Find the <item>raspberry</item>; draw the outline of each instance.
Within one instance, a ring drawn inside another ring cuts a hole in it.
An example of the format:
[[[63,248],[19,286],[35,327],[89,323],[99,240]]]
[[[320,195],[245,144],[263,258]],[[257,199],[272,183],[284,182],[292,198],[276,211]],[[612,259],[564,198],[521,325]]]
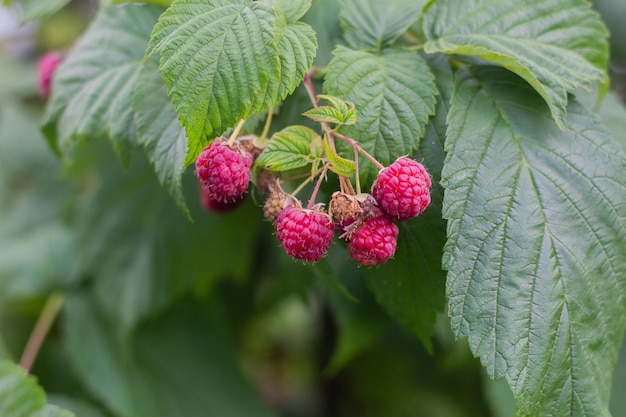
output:
[[[213,199],[208,189],[203,185],[200,186],[201,194],[201,202],[205,210],[213,212],[224,213],[229,212],[240,206],[244,199],[244,194],[240,199],[233,202],[221,202]]]
[[[352,258],[363,265],[370,266],[386,263],[394,254],[396,249],[397,238],[399,231],[398,227],[386,216],[379,216],[368,220],[352,234],[351,239],[348,245],[348,250]]]
[[[430,193],[431,179],[423,165],[407,157],[401,157],[388,167],[381,170],[372,187],[372,194],[383,212],[394,219],[401,222],[415,217],[424,211],[430,202]]]
[[[274,223],[278,215],[283,209],[285,202],[287,198],[287,194],[281,191],[278,191],[273,193],[267,198],[263,208],[264,214],[265,219],[273,223]]]
[[[44,54],[39,60],[38,65],[38,83],[40,94],[46,99],[48,99],[50,95],[52,77],[58,66],[62,60],[62,55],[58,52],[53,51]]]
[[[196,173],[201,182],[206,188],[211,199],[217,202],[224,203],[233,203],[242,199],[247,189],[250,178],[250,171],[253,159],[250,153],[241,148],[237,143],[231,147],[227,144],[225,138],[217,138],[201,152],[196,161]]]
[[[275,224],[276,236],[283,246],[287,254],[297,259],[312,262],[317,261],[323,257],[330,246],[333,236],[333,223],[329,215],[317,208],[311,210],[307,209],[303,209],[298,205],[289,205],[278,214]]]
[[[334,192],[329,207],[329,211],[335,223],[335,227],[340,231],[340,238],[349,243],[352,233],[362,225],[366,221],[371,218],[383,215],[382,211],[377,207],[377,203],[370,194],[363,193],[355,195],[351,195],[339,192]]]

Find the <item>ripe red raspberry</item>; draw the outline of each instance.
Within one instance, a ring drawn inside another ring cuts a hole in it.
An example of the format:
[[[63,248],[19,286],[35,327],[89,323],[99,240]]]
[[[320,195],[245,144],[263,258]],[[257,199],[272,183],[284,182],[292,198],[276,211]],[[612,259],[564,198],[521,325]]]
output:
[[[370,266],[386,263],[395,253],[399,229],[388,216],[379,216],[368,220],[352,234],[351,239],[348,245],[348,250],[352,258],[363,265]]]
[[[430,195],[431,179],[423,165],[407,157],[401,157],[388,167],[381,170],[372,187],[372,194],[379,206],[385,214],[400,222],[408,220],[422,213],[430,202]]]
[[[247,189],[250,178],[250,171],[253,159],[249,152],[237,145],[229,146],[224,138],[217,138],[201,152],[196,161],[196,173],[200,181],[206,188],[211,199],[217,202],[224,203],[233,203],[242,199]]]
[[[52,77],[58,66],[62,60],[62,56],[59,52],[54,51],[48,52],[41,56],[38,62],[38,85],[40,93],[45,99],[48,99],[50,95]]]
[[[302,208],[298,205],[289,205],[280,212],[277,217],[275,223],[276,236],[283,246],[287,254],[297,259],[309,262],[315,262],[322,258],[326,253],[331,244],[334,232],[333,223],[329,215],[317,208],[311,210]]]
[[[203,207],[208,211],[220,213],[224,213],[229,212],[239,207],[244,200],[245,194],[240,199],[233,202],[221,202],[213,199],[209,191],[205,186],[201,184],[200,188],[201,192],[201,202]]]

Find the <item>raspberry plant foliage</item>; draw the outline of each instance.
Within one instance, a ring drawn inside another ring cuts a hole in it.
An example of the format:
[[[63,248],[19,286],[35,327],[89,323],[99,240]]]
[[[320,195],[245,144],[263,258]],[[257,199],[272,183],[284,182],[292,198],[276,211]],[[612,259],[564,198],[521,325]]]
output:
[[[395,257],[379,267],[362,270],[370,290],[387,313],[410,330],[430,349],[436,314],[447,309],[455,336],[465,337],[492,379],[505,378],[517,400],[517,415],[607,416],[611,376],[626,323],[626,158],[624,148],[578,100],[579,88],[605,88],[608,57],[607,30],[585,0],[441,0],[421,1],[329,0],[176,0],[167,7],[132,3],[104,7],[56,72],[43,128],[51,144],[64,155],[73,156],[79,143],[98,138],[109,139],[124,165],[129,166],[133,153],[144,151],[160,182],[189,216],[182,189],[184,171],[215,137],[236,137],[239,129],[256,135],[261,152],[252,169],[253,194],[262,171],[272,171],[289,193],[310,192],[310,206],[328,201],[334,190],[367,192],[381,169],[404,155],[424,164],[432,178],[431,203],[422,215],[399,225]],[[118,313],[127,330],[152,310],[148,300],[134,308],[132,299],[124,299],[127,309]],[[327,29],[335,16],[314,19],[329,2],[337,7],[342,39],[332,40]],[[139,262],[120,255],[131,266]]]

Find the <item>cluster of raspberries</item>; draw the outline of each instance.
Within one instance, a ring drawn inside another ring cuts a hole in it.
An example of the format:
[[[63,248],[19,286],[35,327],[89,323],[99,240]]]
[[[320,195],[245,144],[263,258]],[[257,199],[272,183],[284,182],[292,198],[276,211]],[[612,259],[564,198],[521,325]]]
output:
[[[339,230],[339,238],[346,242],[350,256],[361,264],[369,266],[382,264],[388,261],[395,253],[399,230],[394,221],[401,222],[411,219],[423,212],[430,202],[431,179],[423,165],[407,157],[401,157],[389,166],[381,170],[372,187],[371,194],[352,195],[340,192],[334,192],[327,214],[320,203],[309,209],[304,208],[296,198],[285,193],[279,187],[273,190],[264,205],[264,217],[274,224],[277,239],[281,242],[286,253],[296,259],[311,262],[318,261],[326,254],[332,242],[335,229]],[[196,161],[196,171],[201,183],[203,205],[208,209],[216,211],[227,211],[237,206],[244,198],[250,178],[250,171],[254,158],[250,150],[238,142],[229,146],[224,138],[218,138],[205,148]]]

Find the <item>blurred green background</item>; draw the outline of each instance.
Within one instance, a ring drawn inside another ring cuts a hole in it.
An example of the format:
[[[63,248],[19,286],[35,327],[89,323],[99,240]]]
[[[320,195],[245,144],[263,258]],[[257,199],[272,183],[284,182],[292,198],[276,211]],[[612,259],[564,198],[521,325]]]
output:
[[[19,13],[13,8],[0,8],[0,359],[19,361],[27,340],[46,300],[54,293],[64,294],[63,308],[39,354],[32,371],[48,394],[49,401],[85,417],[268,416],[319,417],[433,417],[514,416],[514,401],[506,383],[489,381],[463,341],[455,341],[445,314],[438,318],[432,352],[386,316],[367,289],[362,271],[349,261],[344,248],[335,245],[334,254],[319,267],[341,279],[357,303],[322,286],[314,269],[281,257],[271,229],[253,198],[240,211],[223,217],[202,212],[191,170],[185,188],[194,223],[188,222],[159,184],[151,168],[139,151],[128,170],[123,169],[107,143],[93,142],[82,147],[73,162],[61,161],[49,148],[38,127],[45,103],[36,89],[37,57],[49,50],[67,50],[88,24],[99,4],[95,1],[75,1],[41,21],[19,26]],[[626,112],[622,102],[626,93],[626,1],[606,0],[593,2],[612,31],[612,89],[599,111],[614,135],[626,135]],[[626,416],[626,348],[624,344],[614,378],[611,408],[614,416]],[[332,1],[323,0],[315,7],[336,7]]]

